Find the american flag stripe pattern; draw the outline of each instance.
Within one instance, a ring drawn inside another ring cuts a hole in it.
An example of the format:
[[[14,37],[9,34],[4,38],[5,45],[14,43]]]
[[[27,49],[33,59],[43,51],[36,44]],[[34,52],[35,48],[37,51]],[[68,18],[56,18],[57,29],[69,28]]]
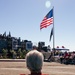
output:
[[[50,10],[50,12],[45,16],[40,25],[40,29],[45,28],[46,28],[52,24],[53,24],[53,10],[54,9]]]

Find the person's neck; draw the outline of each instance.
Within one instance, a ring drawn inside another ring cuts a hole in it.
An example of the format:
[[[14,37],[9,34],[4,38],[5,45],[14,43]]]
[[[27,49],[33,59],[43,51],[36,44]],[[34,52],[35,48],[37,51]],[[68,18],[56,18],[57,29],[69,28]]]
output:
[[[31,72],[31,75],[41,75],[43,73],[39,72]]]

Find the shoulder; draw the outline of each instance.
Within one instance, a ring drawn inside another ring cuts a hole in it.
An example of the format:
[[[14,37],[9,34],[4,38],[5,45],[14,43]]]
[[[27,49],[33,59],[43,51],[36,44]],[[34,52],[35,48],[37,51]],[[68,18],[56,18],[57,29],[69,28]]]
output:
[[[22,75],[27,75],[25,74],[19,74]]]
[[[41,74],[44,75],[50,75],[48,74]]]

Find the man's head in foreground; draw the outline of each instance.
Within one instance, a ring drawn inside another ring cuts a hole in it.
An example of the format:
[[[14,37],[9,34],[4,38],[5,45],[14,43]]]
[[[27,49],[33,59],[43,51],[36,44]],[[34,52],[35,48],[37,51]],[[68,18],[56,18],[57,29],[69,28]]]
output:
[[[31,50],[33,51],[28,52],[26,56],[26,63],[27,67],[31,72],[32,74],[32,72],[39,73],[40,73],[42,68],[43,62],[43,54],[40,52],[36,50]]]

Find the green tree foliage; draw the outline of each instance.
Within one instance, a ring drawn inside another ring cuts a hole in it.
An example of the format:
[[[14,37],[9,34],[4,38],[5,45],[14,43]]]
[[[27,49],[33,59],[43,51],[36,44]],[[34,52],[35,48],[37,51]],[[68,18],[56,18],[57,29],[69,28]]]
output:
[[[11,58],[16,58],[17,54],[16,51],[12,50],[10,51],[11,55]]]
[[[6,49],[2,49],[2,56],[3,58],[7,58],[7,56],[8,50]]]
[[[30,51],[24,50],[22,50],[22,58],[25,59],[26,54]]]
[[[1,56],[2,54],[2,58],[5,58],[3,59],[7,58],[16,59],[16,58],[21,59],[25,59],[26,54],[31,50],[21,50],[21,49],[20,47],[17,51],[13,50],[10,50],[10,54],[7,49],[3,49],[2,52]]]
[[[19,49],[17,54],[19,58],[22,58],[22,53],[21,49]]]

